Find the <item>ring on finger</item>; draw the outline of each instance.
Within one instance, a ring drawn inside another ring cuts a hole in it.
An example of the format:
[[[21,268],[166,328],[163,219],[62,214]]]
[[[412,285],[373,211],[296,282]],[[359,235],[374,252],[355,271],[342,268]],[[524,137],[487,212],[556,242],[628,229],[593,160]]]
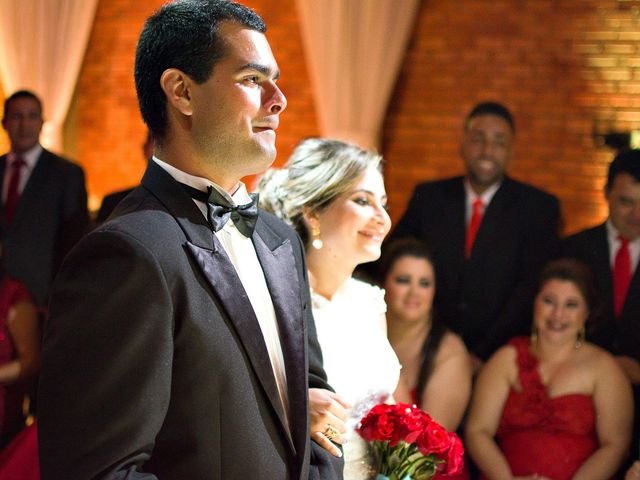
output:
[[[324,430],[323,435],[327,437],[329,440],[333,440],[338,434],[339,433],[331,424],[327,424],[327,428]]]

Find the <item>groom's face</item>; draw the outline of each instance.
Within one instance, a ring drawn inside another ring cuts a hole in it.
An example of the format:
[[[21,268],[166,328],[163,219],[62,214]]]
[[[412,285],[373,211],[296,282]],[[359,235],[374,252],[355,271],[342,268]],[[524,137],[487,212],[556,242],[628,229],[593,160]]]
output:
[[[214,65],[212,75],[203,83],[194,85],[192,91],[193,109],[192,120],[193,138],[204,159],[234,171],[239,178],[266,170],[274,161],[276,153],[275,139],[279,121],[279,115],[286,107],[286,99],[276,83],[279,76],[279,69],[266,38],[264,34],[232,22],[222,22],[219,33],[225,44],[225,55]]]

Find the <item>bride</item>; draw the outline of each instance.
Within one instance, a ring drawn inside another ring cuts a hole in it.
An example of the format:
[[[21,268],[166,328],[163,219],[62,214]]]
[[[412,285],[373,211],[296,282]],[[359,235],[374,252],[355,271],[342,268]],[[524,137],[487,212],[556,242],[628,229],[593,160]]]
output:
[[[365,443],[354,430],[362,416],[375,404],[391,400],[398,384],[400,364],[386,337],[384,291],[351,277],[357,265],[376,260],[380,255],[381,244],[390,228],[390,219],[385,209],[386,196],[381,169],[381,156],[337,140],[309,139],[300,143],[290,158],[286,169],[268,171],[260,184],[260,203],[263,208],[281,217],[295,228],[305,244],[314,318],[329,383],[337,393],[320,390],[310,390],[311,430],[314,440],[339,455],[339,451],[329,440],[343,444],[345,464],[344,479],[349,480],[365,480],[371,475]]]

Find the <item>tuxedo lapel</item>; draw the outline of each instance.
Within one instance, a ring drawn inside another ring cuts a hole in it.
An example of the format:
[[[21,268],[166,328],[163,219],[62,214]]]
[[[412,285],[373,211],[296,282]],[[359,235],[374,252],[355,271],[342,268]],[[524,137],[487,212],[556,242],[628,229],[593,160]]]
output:
[[[14,220],[8,228],[13,229],[18,227],[21,219],[25,218],[28,215],[32,215],[36,212],[40,213],[41,208],[35,205],[46,205],[46,199],[49,195],[51,186],[50,179],[50,165],[47,158],[50,154],[44,149],[40,155],[33,169],[23,190],[20,195],[14,216]],[[4,211],[3,213],[3,221],[4,219]]]
[[[623,307],[622,316],[624,317],[631,316],[633,312],[637,312],[638,308],[636,304],[639,297],[640,299],[640,266],[635,268],[636,269],[630,283],[625,302]]]
[[[303,451],[306,441],[307,430],[306,425],[307,415],[306,394],[308,387],[306,380],[305,334],[302,320],[303,314],[300,302],[300,288],[292,245],[289,239],[283,239],[277,235],[263,222],[258,222],[253,240],[257,255],[263,270],[276,315],[286,371],[289,400],[291,433],[297,452]]]
[[[246,352],[254,371],[279,418],[284,428],[286,421],[284,409],[279,394],[268,353],[260,326],[247,294],[235,269],[218,239],[212,233],[214,250],[206,249],[187,241],[187,247],[223,307],[239,338]]]
[[[20,198],[11,225],[7,225],[4,210],[4,202],[2,202],[2,222],[6,230],[12,229],[19,224],[21,218],[31,212],[33,212],[33,207],[29,205],[34,203],[38,197],[46,196],[48,184],[47,180],[49,175],[46,157],[47,151],[43,150],[38,159],[24,188],[20,194]],[[8,157],[5,154],[0,160],[0,189],[3,184],[6,171]]]
[[[459,177],[457,182],[454,185],[455,190],[451,197],[451,201],[447,203],[451,210],[450,217],[453,220],[450,222],[451,234],[448,238],[453,244],[453,251],[457,252],[460,265],[462,265],[464,258],[466,235],[466,195],[464,190],[463,177]]]
[[[486,207],[474,244],[471,258],[479,258],[479,253],[490,251],[501,248],[500,244],[506,239],[508,243],[512,243],[512,228],[504,228],[508,225],[512,225],[511,214],[509,211],[513,199],[510,190],[509,179],[505,178],[502,184],[493,197],[491,201]]]
[[[599,287],[600,293],[603,299],[613,299],[613,285],[612,272],[610,262],[610,249],[606,227],[606,224],[602,224],[598,229],[594,231],[594,241],[596,248],[589,252],[592,256],[591,263],[594,276]],[[606,307],[611,310],[613,316],[613,301]]]
[[[185,247],[194,260],[197,267],[202,273],[236,333],[246,353],[252,368],[256,375],[281,423],[292,448],[294,448],[286,424],[284,408],[281,401],[262,332],[248,296],[232,263],[202,213],[174,179],[154,162],[150,161],[141,183],[146,188],[162,202],[180,225],[188,240]],[[272,283],[283,282],[281,278]]]

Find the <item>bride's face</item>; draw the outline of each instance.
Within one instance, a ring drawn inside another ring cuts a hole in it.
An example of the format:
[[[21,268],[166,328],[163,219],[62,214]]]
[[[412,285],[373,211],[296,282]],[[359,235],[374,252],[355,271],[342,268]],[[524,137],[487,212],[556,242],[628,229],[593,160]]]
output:
[[[327,207],[317,214],[317,219],[320,229],[320,234],[323,244],[322,251],[329,256],[331,261],[346,262],[354,267],[359,264],[373,261],[379,258],[381,245],[391,226],[390,218],[385,208],[387,197],[381,173],[376,168],[369,168],[360,178],[349,191],[335,198]]]
[[[407,255],[401,257],[396,260],[386,276],[384,284],[386,301],[388,310],[388,319],[411,322],[428,322],[432,308],[435,291],[435,276],[432,264],[425,259]]]

